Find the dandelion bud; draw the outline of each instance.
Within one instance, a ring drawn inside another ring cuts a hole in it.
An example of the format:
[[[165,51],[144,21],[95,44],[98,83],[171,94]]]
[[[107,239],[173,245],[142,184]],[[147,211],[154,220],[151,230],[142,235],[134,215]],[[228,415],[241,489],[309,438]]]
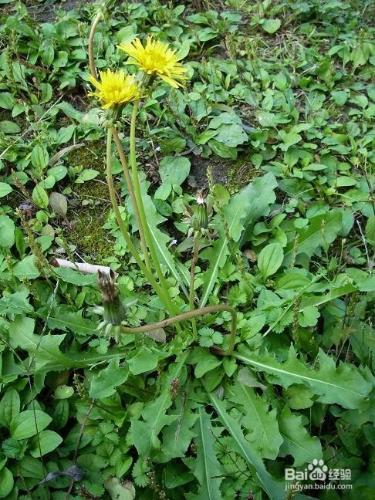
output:
[[[193,226],[196,231],[204,229],[207,229],[208,225],[208,218],[207,205],[202,195],[198,193],[197,200],[197,204],[194,208],[193,217]]]
[[[118,294],[118,291],[114,282],[114,274],[112,270],[110,273],[101,272],[99,269],[98,274],[98,284],[102,294],[102,299],[104,311],[104,318],[105,322],[114,325],[120,325],[125,317],[125,311]]]

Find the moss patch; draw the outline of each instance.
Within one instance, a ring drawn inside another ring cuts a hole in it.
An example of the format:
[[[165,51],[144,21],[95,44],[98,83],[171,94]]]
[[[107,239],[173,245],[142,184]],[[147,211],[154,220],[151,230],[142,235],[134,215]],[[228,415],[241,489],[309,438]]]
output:
[[[71,151],[66,157],[66,161],[72,166],[81,166],[87,168],[91,168],[103,171],[104,167],[105,147],[102,141],[94,141],[86,144],[82,147]]]
[[[64,229],[64,235],[67,241],[77,247],[77,251],[95,263],[99,264],[113,253],[113,241],[108,232],[102,227],[107,219],[110,209],[110,203],[108,199],[108,191],[105,183],[98,181],[92,181],[81,185],[75,192],[75,207],[71,213],[73,216],[70,220],[69,228]]]
[[[258,171],[252,165],[250,161],[241,159],[235,161],[222,159],[213,155],[208,159],[197,158],[195,157],[190,158],[192,163],[191,175],[193,179],[193,183],[191,183],[191,187],[201,189],[206,188],[208,184],[222,184],[232,193],[237,191],[242,187],[247,184],[258,175]]]
[[[231,164],[228,174],[228,183],[227,187],[230,192],[235,192],[245,186],[260,174],[260,173],[249,161],[239,160]]]

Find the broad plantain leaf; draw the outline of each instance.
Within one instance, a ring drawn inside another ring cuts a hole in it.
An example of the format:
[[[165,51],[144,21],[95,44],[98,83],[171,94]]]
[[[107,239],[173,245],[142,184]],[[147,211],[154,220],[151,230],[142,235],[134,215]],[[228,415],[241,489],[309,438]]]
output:
[[[50,423],[52,419],[49,415],[44,412],[40,410],[25,410],[20,413],[13,418],[10,424],[10,430],[12,438],[16,440],[21,440],[26,439],[35,435],[39,432],[43,431]]]
[[[257,260],[258,267],[262,275],[266,278],[276,273],[282,263],[284,256],[283,250],[282,246],[278,243],[271,243],[262,249],[258,256],[258,262]]]

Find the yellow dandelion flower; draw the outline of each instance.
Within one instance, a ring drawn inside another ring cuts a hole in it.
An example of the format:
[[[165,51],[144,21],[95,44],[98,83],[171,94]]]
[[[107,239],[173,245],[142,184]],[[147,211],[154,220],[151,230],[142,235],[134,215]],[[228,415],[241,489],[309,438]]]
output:
[[[101,102],[103,110],[122,104],[139,99],[141,96],[141,92],[135,81],[133,76],[128,75],[121,71],[114,72],[108,69],[104,72],[99,72],[100,78],[99,80],[90,75],[89,80],[96,89],[97,90],[89,93],[89,94],[98,98]]]
[[[122,44],[118,47],[131,57],[128,63],[138,65],[146,74],[151,75],[158,76],[174,88],[178,88],[186,78],[186,68],[180,63],[175,51],[169,48],[168,44],[155,40],[149,36],[144,47],[141,42],[137,37],[132,43]]]

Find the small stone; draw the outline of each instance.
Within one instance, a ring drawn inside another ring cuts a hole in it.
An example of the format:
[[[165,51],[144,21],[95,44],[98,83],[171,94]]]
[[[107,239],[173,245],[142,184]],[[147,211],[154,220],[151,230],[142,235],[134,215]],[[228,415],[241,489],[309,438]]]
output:
[[[67,204],[67,199],[63,194],[56,192],[52,192],[49,197],[49,204],[51,208],[55,213],[57,215],[63,218],[66,216],[68,207]]]

